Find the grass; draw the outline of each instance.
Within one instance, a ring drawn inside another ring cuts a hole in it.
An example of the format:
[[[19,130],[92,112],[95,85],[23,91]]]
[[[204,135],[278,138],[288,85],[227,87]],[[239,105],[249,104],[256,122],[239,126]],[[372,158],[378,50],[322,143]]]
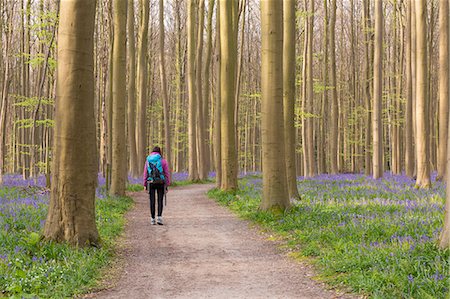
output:
[[[64,298],[87,292],[96,285],[102,270],[109,265],[114,255],[116,238],[122,233],[125,221],[124,214],[133,204],[132,198],[127,197],[113,198],[104,196],[104,192],[99,188],[96,203],[96,216],[97,226],[101,239],[102,248],[91,248],[77,249],[68,245],[42,241],[41,236],[48,206],[48,193],[37,187],[3,186],[0,190],[0,295],[21,298],[32,298],[36,297],[49,298]]]
[[[434,182],[433,188],[426,190],[414,189],[414,182],[405,177],[387,175],[381,180],[375,180],[359,175],[338,175],[334,176],[319,176],[313,179],[300,178],[298,186],[302,199],[294,203],[293,207],[283,215],[275,215],[258,209],[260,203],[262,182],[260,177],[246,178],[240,181],[240,189],[236,196],[213,189],[209,195],[241,216],[260,224],[282,238],[287,246],[294,251],[292,255],[302,259],[311,260],[317,267],[320,278],[334,286],[343,286],[359,293],[366,294],[373,298],[448,298],[450,281],[450,250],[442,251],[437,248],[436,243],[443,221],[444,187],[442,183]]]

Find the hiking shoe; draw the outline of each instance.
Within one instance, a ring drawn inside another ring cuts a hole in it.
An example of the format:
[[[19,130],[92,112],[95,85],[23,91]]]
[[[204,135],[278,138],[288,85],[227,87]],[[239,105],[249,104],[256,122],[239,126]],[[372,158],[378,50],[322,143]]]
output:
[[[151,224],[154,225],[156,224],[155,218],[151,218]]]
[[[157,219],[157,224],[159,225],[163,225],[163,221],[162,216],[158,216]]]

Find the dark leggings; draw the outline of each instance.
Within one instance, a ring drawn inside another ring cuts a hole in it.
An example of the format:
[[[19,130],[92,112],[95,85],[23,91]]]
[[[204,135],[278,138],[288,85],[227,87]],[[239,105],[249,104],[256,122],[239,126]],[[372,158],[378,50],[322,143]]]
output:
[[[158,198],[158,216],[162,216],[163,206],[164,189],[164,185],[162,185],[154,186],[150,185],[149,193],[150,195],[150,203],[151,217],[155,219],[155,193],[157,190]]]

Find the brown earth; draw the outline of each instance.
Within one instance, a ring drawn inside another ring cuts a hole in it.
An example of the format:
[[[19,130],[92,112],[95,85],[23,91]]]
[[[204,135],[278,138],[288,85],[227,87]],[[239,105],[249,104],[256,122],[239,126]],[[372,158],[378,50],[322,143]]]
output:
[[[120,264],[119,277],[111,288],[85,296],[91,298],[357,298],[354,296],[327,289],[325,285],[312,279],[315,275],[310,266],[298,262],[287,256],[286,252],[280,249],[276,242],[269,241],[266,235],[247,222],[238,218],[225,208],[220,206],[204,194],[213,185],[192,185],[170,189],[168,196],[168,204],[163,212],[165,226],[150,225],[148,194],[144,191],[132,194],[136,204],[133,210],[127,214],[128,222],[125,232],[124,246],[120,255]]]

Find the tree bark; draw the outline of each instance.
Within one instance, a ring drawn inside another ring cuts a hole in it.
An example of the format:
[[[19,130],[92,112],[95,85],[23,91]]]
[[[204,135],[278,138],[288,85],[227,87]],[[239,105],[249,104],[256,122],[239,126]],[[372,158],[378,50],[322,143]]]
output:
[[[289,198],[299,198],[297,183],[295,156],[295,144],[296,146],[294,121],[295,87],[296,74],[295,69],[296,62],[295,51],[295,20],[296,6],[294,0],[284,0],[283,19],[284,24],[283,39],[283,95],[283,113],[285,134],[286,164],[286,170],[288,189]]]
[[[449,4],[447,0],[441,0],[439,3],[439,134],[438,157],[438,162],[437,166],[438,170],[437,179],[441,180],[446,176],[447,160],[447,143],[449,111],[449,65],[449,22],[448,18],[449,10]]]
[[[372,120],[373,124],[373,177],[376,179],[383,177],[383,153],[382,149],[383,143],[383,125],[381,121],[382,111],[382,75],[383,37],[383,5],[381,0],[379,1],[375,1],[375,43],[374,66],[374,81],[373,116]]]
[[[93,41],[96,1],[61,1],[58,37],[58,68],[57,99],[55,129],[55,146],[53,162],[53,173],[51,197],[44,233],[46,239],[58,241],[66,241],[73,245],[80,246],[93,245],[97,243],[99,238],[95,220],[95,191],[97,180],[96,142],[94,106]]]
[[[332,107],[330,112],[331,114],[331,127],[329,136],[330,144],[330,151],[331,173],[334,174],[338,173],[338,162],[337,164],[338,156],[338,119],[339,115],[337,93],[336,68],[336,54],[335,37],[336,11],[337,7],[336,4],[336,0],[332,0],[331,3],[330,35],[330,62],[331,70],[330,74],[331,88],[331,103]]]
[[[263,194],[260,208],[263,210],[284,210],[289,208],[290,204],[286,181],[286,172],[285,165],[279,161],[284,161],[285,153],[283,115],[283,2],[275,0],[261,1],[262,62],[261,69],[262,98],[261,105],[262,141]]]
[[[164,16],[164,0],[159,0],[159,13],[160,45],[160,68],[161,86],[161,90],[163,102],[164,118],[164,128],[165,154],[165,158],[169,165],[172,161],[171,156],[171,142],[169,116],[169,99],[167,93],[167,84],[165,64],[165,56],[164,52],[165,50],[164,41],[165,37]]]
[[[364,10],[364,38],[365,42],[364,51],[365,60],[364,67],[365,81],[364,85],[365,113],[365,146],[364,144],[365,152],[365,175],[368,176],[372,173],[371,148],[371,110],[370,77],[370,44],[371,40],[370,36],[369,31],[371,27],[370,14],[370,5],[369,0],[363,0]]]
[[[137,158],[142,168],[144,164],[147,154],[147,120],[146,116],[147,102],[147,52],[148,36],[149,14],[149,1],[145,0],[140,0],[141,8],[141,16],[139,34],[138,54],[137,77],[138,83],[137,87],[138,91],[137,114],[137,131],[136,135],[137,143]]]
[[[188,114],[188,135],[189,141],[188,145],[189,153],[189,161],[188,166],[189,176],[189,180],[198,182],[199,178],[197,159],[198,159],[197,144],[196,122],[197,118],[197,94],[195,78],[195,37],[196,30],[195,15],[196,5],[195,0],[187,0],[187,37],[188,41],[187,50],[188,54],[187,63],[187,74],[189,103]]]
[[[125,192],[127,179],[126,144],[125,123],[126,107],[125,103],[126,99],[126,35],[127,1],[119,0],[114,0],[113,4],[114,20],[113,66],[113,101],[112,112],[113,116],[112,125],[112,154],[111,183],[110,194],[116,196],[124,196]]]
[[[216,177],[216,183],[217,189],[221,187],[222,172],[221,151],[221,87],[221,55],[220,48],[221,50],[220,37],[220,18],[216,17],[216,63],[215,68],[216,78],[216,95],[215,99],[214,120],[214,152],[215,163]],[[216,16],[221,16],[220,15],[220,1],[216,8]]]
[[[128,36],[128,55],[129,59],[128,94],[128,105],[127,109],[128,131],[129,160],[129,170],[131,175],[136,178],[139,177],[140,173],[139,161],[137,156],[136,139],[136,129],[135,131],[136,123],[136,73],[135,40],[134,10],[134,0],[128,0],[128,16],[127,20]]]
[[[429,156],[430,146],[428,135],[429,131],[428,124],[428,108],[429,102],[427,88],[428,84],[427,73],[427,40],[426,36],[427,28],[426,20],[427,16],[426,4],[426,0],[418,0],[415,2],[416,22],[416,90],[416,136],[417,158],[417,175],[416,186],[422,188],[429,188],[431,183],[430,178]]]
[[[226,190],[236,190],[238,186],[237,183],[237,161],[235,119],[235,108],[236,76],[237,54],[237,26],[238,0],[231,0],[229,1],[220,1],[220,39],[221,49],[221,79],[220,83],[221,93],[221,138],[222,172],[221,189]]]

